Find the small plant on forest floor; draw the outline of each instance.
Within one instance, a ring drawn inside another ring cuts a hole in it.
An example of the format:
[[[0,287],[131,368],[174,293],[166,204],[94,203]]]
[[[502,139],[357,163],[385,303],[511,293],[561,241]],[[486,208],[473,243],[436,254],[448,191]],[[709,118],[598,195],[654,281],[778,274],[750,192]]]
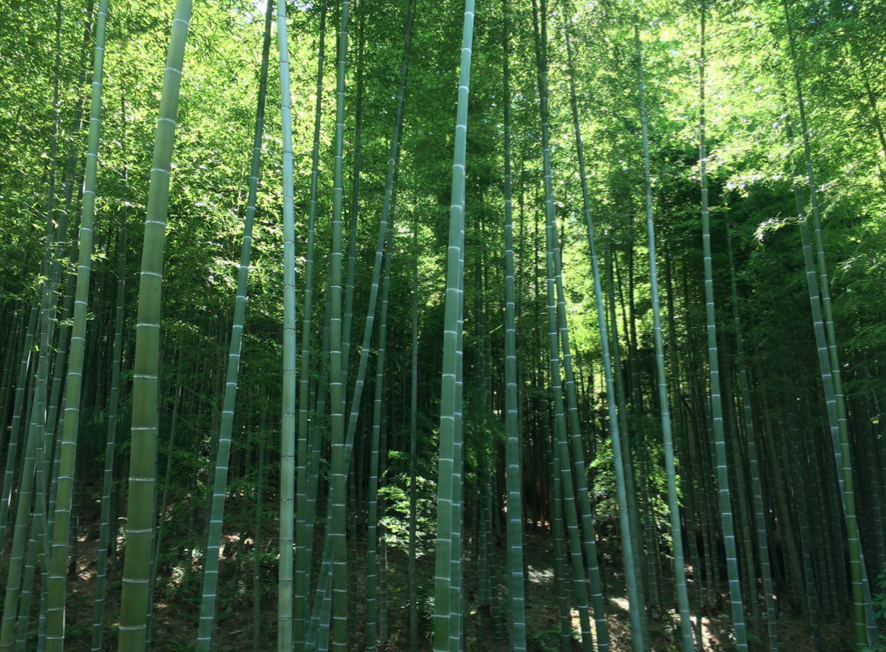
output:
[[[872,607],[875,619],[886,619],[886,568],[883,568],[878,576],[877,582],[879,591],[872,596]],[[867,646],[863,648],[864,652],[886,652],[886,637],[879,635],[878,641],[872,646]]]
[[[536,648],[544,650],[547,652],[556,652],[559,648],[560,629],[549,629],[541,632],[531,634],[530,636]]]
[[[433,591],[427,591],[420,588],[417,596],[418,608],[418,624],[419,636],[424,638],[429,641],[433,641],[434,631],[435,599]]]

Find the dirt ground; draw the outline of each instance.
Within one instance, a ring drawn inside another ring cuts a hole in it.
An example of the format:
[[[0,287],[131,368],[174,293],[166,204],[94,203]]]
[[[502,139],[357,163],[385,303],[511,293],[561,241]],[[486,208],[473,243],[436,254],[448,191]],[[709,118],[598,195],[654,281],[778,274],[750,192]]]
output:
[[[554,583],[552,538],[549,533],[528,528],[524,548],[528,573],[526,613],[529,652],[555,652],[560,646],[559,612]],[[181,591],[182,569],[166,569],[167,593],[159,587],[154,599],[153,650],[160,652],[178,652],[194,649],[199,605],[199,574],[195,565],[190,591]],[[72,652],[84,652],[90,649],[98,530],[80,530],[77,571],[69,576],[66,649]],[[218,627],[217,652],[241,652],[252,649],[253,619],[251,541],[245,541],[245,561],[239,577],[237,596],[221,605],[222,618]],[[407,556],[392,546],[387,557],[388,640],[383,648],[389,652],[409,650]],[[629,619],[623,579],[614,562],[618,553],[607,549],[605,540],[600,541],[601,558],[610,562],[605,568],[607,624],[612,652],[632,651]],[[468,563],[465,568],[465,645],[467,652],[507,649],[498,642],[490,609],[477,609],[477,584],[475,566]],[[433,559],[426,557],[418,558],[420,650],[431,650],[431,635]],[[264,593],[261,598],[261,650],[276,650],[276,590],[274,565],[270,563],[263,567]],[[780,649],[790,652],[814,651],[807,621],[794,611],[785,609],[778,621]],[[679,621],[674,597],[670,597],[659,618],[649,623],[654,652],[679,650]],[[728,612],[704,616],[702,626],[704,649],[714,652],[734,650]],[[115,572],[109,575],[104,650],[115,650],[122,564],[122,555]],[[236,548],[236,535],[226,537],[219,584],[232,596],[233,552]],[[822,623],[822,648],[829,652],[852,649],[839,641],[837,624]],[[365,595],[365,546],[360,541],[357,574],[357,595]],[[578,612],[572,609],[572,650],[581,650]],[[365,649],[362,631],[355,631],[350,649],[359,652]],[[357,623],[365,623],[365,600],[357,600]],[[496,547],[497,569],[504,569],[504,546]],[[843,623],[843,641],[851,640],[851,622]],[[501,571],[499,596],[503,608],[505,595],[504,577]],[[661,595],[674,596],[673,585],[661,586]],[[762,643],[752,641],[751,650],[768,649]],[[265,548],[271,558],[273,549]]]

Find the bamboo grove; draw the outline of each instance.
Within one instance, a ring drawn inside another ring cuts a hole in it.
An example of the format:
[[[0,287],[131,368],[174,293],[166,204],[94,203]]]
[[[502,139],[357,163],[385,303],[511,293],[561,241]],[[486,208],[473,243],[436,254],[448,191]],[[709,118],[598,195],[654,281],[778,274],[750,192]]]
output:
[[[886,448],[880,425],[886,390],[886,302],[886,141],[884,125],[886,7],[876,3],[716,0],[573,3],[569,0],[250,1],[14,0],[0,22],[0,143],[0,552],[0,650],[105,650],[512,650],[881,650],[886,598]]]

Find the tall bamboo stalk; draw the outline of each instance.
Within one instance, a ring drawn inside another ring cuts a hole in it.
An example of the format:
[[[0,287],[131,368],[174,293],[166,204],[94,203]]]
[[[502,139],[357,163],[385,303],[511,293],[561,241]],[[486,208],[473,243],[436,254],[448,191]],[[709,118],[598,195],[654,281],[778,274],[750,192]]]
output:
[[[745,356],[738,300],[732,243],[732,231],[727,227],[727,243],[729,259],[733,310],[733,320],[742,394],[742,403],[753,496],[754,515],[763,583],[764,596],[767,612],[768,643],[770,652],[778,652],[778,642],[776,616],[771,567],[764,511],[762,485],[758,457],[749,381]]]
[[[197,652],[210,652],[213,627],[216,622],[215,610],[218,582],[219,553],[223,523],[230,450],[242,347],[248,280],[261,155],[273,5],[272,0],[268,0],[266,14],[253,146],[246,212],[227,370],[223,407],[216,458],[210,520],[210,529],[204,560],[203,590],[198,629]]]
[[[416,216],[413,225],[413,285],[411,369],[412,373],[410,411],[410,460],[409,464],[410,482],[410,506],[408,554],[409,558],[408,575],[410,642],[410,652],[418,652],[418,623],[417,570],[416,563],[417,523],[416,512],[417,500],[416,477],[416,464],[418,452],[417,432],[418,400],[418,253],[418,221]]]
[[[278,583],[278,617],[277,646],[278,652],[291,652],[293,645],[293,534],[295,475],[296,389],[296,332],[295,245],[291,99],[289,53],[287,33],[285,0],[277,0],[277,28],[281,93],[283,192],[284,284],[283,385],[281,443],[280,516]]]
[[[693,644],[683,547],[682,531],[676,482],[676,471],[667,381],[665,366],[656,260],[656,250],[654,225],[647,121],[641,44],[638,31],[635,27],[635,40],[637,55],[642,142],[644,169],[647,237],[648,241],[656,371],[656,376],[664,446],[666,475],[672,539],[673,545],[675,581],[677,594],[683,652],[692,652]],[[646,554],[654,554],[651,549]]]
[[[52,553],[46,613],[47,623],[47,651],[60,651],[64,648],[65,626],[64,612],[65,607],[68,549],[79,421],[89,288],[92,263],[93,237],[100,128],[102,81],[108,0],[100,0],[96,24],[96,36],[85,182],[79,242],[79,255],[70,358],[66,385],[64,427],[59,445],[60,453],[56,506],[52,539]]]
[[[575,472],[579,485],[579,498],[581,506],[586,553],[589,570],[598,649],[604,652],[609,648],[608,628],[606,624],[602,585],[597,554],[595,537],[585,476],[583,454],[579,455],[581,441],[580,436],[576,438],[577,428],[573,428],[573,450],[576,468]],[[588,222],[589,230],[591,226],[587,182],[582,139],[579,121],[573,57],[570,39],[569,16],[563,15],[563,25],[567,55],[567,74],[569,83],[570,101],[582,192],[583,206]],[[565,325],[565,303],[562,318]],[[562,282],[557,294],[562,295]],[[570,412],[577,417],[577,412]]]
[[[848,534],[854,622],[855,626],[855,643],[858,648],[877,645],[878,636],[871,612],[870,588],[867,579],[857,521],[846,408],[842,385],[842,375],[837,348],[827,269],[821,229],[821,220],[805,110],[805,106],[792,26],[790,18],[788,0],[782,0],[789,40],[790,51],[803,139],[805,159],[814,229],[821,303],[823,308],[827,348],[838,421],[840,451],[838,461],[842,487],[844,510]]]
[[[505,462],[507,469],[507,531],[508,553],[507,559],[508,587],[508,643],[510,652],[521,652],[526,650],[526,634],[522,539],[523,519],[520,444],[520,423],[518,417],[518,384],[516,364],[516,321],[515,306],[511,147],[510,120],[511,100],[509,58],[510,58],[509,27],[510,11],[509,0],[503,0],[503,21],[504,159],[505,253],[505,416],[506,443]]]
[[[141,269],[134,370],[132,432],[126,541],[127,550],[124,565],[118,650],[122,652],[141,650],[145,645],[152,540],[155,479],[154,464],[158,431],[157,419],[161,298],[166,222],[169,196],[171,164],[184,54],[193,0],[177,0],[166,60],[151,174]]]
[[[327,4],[324,0],[321,5],[318,45],[318,64],[312,161],[311,191],[309,209],[308,237],[305,264],[305,286],[303,320],[301,363],[299,386],[300,396],[298,430],[296,529],[296,541],[294,591],[294,618],[293,633],[296,649],[301,652],[304,646],[307,612],[307,595],[309,588],[309,569],[305,567],[307,525],[305,519],[307,508],[307,472],[308,458],[310,379],[313,282],[313,269],[315,226],[317,207],[317,191],[319,172],[321,117]]]
[[[106,441],[102,488],[100,537],[97,555],[96,578],[96,595],[94,608],[91,652],[99,652],[102,646],[105,606],[105,593],[108,565],[108,550],[112,535],[111,528],[112,487],[116,439],[117,416],[121,370],[126,271],[126,231],[128,214],[124,212],[120,218],[117,249],[118,261],[115,323],[108,414],[108,425]],[[123,110],[121,123],[125,126],[125,100],[121,102]],[[116,526],[113,532],[114,548],[116,552]],[[123,180],[127,181],[127,174],[125,170]]]
[[[15,464],[17,457],[19,432],[21,428],[21,417],[24,404],[25,391],[29,376],[28,371],[32,365],[32,347],[39,309],[39,294],[34,295],[24,339],[15,389],[15,394],[9,440],[7,447],[2,494],[0,498],[0,562],[6,546],[5,541],[9,506],[12,499],[12,489],[14,478]]]
[[[705,23],[706,6],[703,2],[701,9],[701,49],[699,65],[700,82],[700,149],[701,209],[703,237],[708,356],[714,443],[716,454],[716,470],[720,511],[727,565],[728,578],[736,645],[739,652],[745,652],[748,647],[738,569],[727,466],[727,460],[721,400],[713,288],[713,273],[710,237],[710,225],[706,166],[707,158],[705,136]]]
[[[333,188],[332,241],[330,252],[330,274],[329,289],[331,301],[330,376],[331,468],[330,477],[330,498],[332,502],[332,517],[327,526],[327,538],[331,540],[333,549],[332,574],[332,650],[343,650],[347,649],[347,602],[346,491],[348,459],[345,454],[344,388],[342,381],[342,256],[343,158],[343,137],[345,106],[345,84],[350,0],[343,0],[338,44],[335,133],[335,155]]]
[[[440,413],[437,508],[437,541],[436,554],[434,635],[433,648],[435,652],[459,652],[463,647],[457,620],[452,618],[452,611],[460,606],[457,598],[453,600],[452,584],[460,584],[458,577],[453,578],[453,568],[460,572],[460,517],[461,451],[460,415],[462,386],[459,382],[462,334],[463,301],[465,178],[467,121],[474,19],[474,0],[465,0],[465,6],[455,136],[446,280],[442,385]]]
[[[546,28],[547,4],[542,0],[540,13],[534,0],[532,4],[536,49],[537,74],[541,113],[545,218],[548,340],[551,387],[553,394],[555,424],[554,437],[554,453],[560,468],[555,465],[553,472],[561,476],[561,488],[572,566],[576,607],[579,612],[583,651],[590,652],[593,644],[589,618],[582,549],[579,542],[577,506],[567,441],[567,428],[560,368],[560,341],[562,337],[564,370],[571,370],[571,361],[565,358],[569,352],[568,329],[565,319],[565,304],[558,313],[558,294],[562,296],[562,282],[558,268],[559,258],[559,240],[557,235],[553,188],[548,106]],[[573,380],[569,408],[573,429],[573,440],[578,426]]]

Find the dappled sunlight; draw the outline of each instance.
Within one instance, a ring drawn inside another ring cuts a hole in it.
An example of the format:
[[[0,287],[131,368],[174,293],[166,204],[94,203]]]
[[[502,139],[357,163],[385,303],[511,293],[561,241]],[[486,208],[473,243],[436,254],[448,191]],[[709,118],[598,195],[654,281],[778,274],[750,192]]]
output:
[[[625,611],[629,611],[629,603],[627,598],[621,597],[610,597],[609,600],[610,602],[615,604],[621,609]]]
[[[527,566],[529,581],[533,584],[547,585],[553,583],[554,577],[553,569],[547,569],[543,570],[535,569],[531,566]]]

